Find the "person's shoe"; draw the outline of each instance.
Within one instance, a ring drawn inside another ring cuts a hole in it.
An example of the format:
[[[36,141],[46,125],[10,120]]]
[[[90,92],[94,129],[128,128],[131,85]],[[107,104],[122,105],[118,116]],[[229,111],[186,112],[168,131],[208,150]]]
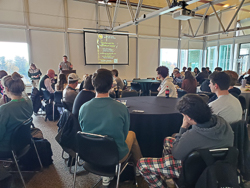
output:
[[[103,175],[102,180],[102,184],[103,186],[107,186],[111,183],[109,182],[114,178],[112,177],[104,177]]]
[[[137,177],[141,175],[138,168],[136,166],[136,175]]]

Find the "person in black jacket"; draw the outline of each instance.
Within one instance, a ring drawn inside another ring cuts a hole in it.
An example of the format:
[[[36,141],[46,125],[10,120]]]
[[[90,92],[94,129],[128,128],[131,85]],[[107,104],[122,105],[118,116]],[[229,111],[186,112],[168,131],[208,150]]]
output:
[[[208,78],[209,75],[205,67],[203,67],[202,70],[202,72],[197,75],[196,78],[197,82],[199,82],[199,84],[203,84],[201,83],[204,82],[206,78]]]

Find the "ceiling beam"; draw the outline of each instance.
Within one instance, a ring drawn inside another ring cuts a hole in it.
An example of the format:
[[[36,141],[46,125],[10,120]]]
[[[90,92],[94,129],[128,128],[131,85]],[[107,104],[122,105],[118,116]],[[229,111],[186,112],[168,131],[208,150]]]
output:
[[[155,11],[151,13],[142,15],[142,16],[137,19],[135,23],[135,21],[130,21],[113,28],[113,31],[121,29],[129,26],[134,24],[138,25],[137,24],[148,19],[162,15],[176,10],[182,7],[180,6],[175,6],[177,7],[168,8],[170,7],[165,7],[161,9]],[[199,1],[200,0],[190,0],[192,1],[188,1],[187,4],[189,5]]]

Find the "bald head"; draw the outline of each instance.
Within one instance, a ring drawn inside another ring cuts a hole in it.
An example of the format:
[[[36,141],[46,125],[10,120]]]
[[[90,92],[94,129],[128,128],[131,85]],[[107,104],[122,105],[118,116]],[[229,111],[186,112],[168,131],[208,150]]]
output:
[[[51,69],[50,68],[47,72],[47,75],[51,78],[55,77],[55,71]]]

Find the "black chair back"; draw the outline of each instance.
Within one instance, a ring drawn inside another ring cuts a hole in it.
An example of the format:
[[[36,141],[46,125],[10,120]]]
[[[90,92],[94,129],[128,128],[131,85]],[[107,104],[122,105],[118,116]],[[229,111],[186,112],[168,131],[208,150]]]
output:
[[[243,112],[246,108],[246,101],[245,97],[240,95],[239,98],[240,103],[241,103],[242,108]]]
[[[130,91],[127,91],[125,90],[121,92],[121,96],[124,97],[133,97],[138,96],[138,92],[134,90]]]
[[[158,92],[157,89],[159,88],[160,84],[161,83],[151,83],[151,84],[150,88],[151,92]]]
[[[185,187],[195,187],[195,185],[200,176],[207,166],[203,159],[202,158],[200,152],[199,154],[199,150],[198,150],[190,153],[184,161],[183,162],[182,171],[179,181],[180,179],[182,185],[185,184]],[[229,148],[224,148],[220,149],[210,150],[211,153],[215,160],[215,161],[220,160],[224,160],[227,155],[228,149]],[[235,165],[237,164],[238,151],[236,148],[232,147],[233,153],[235,155],[231,156],[235,159],[236,164]]]
[[[119,155],[116,143],[115,143],[114,139],[107,136],[98,135],[81,132],[79,131],[76,138],[77,140],[77,153],[79,154],[80,158],[84,160],[86,162],[91,164],[95,166],[108,167],[113,166],[115,167],[118,163],[119,165]]]
[[[188,93],[184,90],[178,89],[177,88],[178,98],[180,98],[186,94]]]
[[[131,82],[131,90],[133,90],[140,91],[141,89],[141,85],[139,83],[135,82]]]
[[[62,91],[55,91],[54,96],[54,100],[55,104],[62,104],[62,100],[61,102],[62,98]]]
[[[32,124],[32,118],[31,118],[27,120],[20,125],[16,127],[16,128],[12,134],[11,137],[10,146],[12,151],[18,152],[25,148],[27,145],[31,144],[31,133],[30,128]]]
[[[205,101],[203,102],[207,103],[209,99],[209,96],[205,94],[197,94]]]
[[[132,80],[140,80],[140,78],[135,78]]]

